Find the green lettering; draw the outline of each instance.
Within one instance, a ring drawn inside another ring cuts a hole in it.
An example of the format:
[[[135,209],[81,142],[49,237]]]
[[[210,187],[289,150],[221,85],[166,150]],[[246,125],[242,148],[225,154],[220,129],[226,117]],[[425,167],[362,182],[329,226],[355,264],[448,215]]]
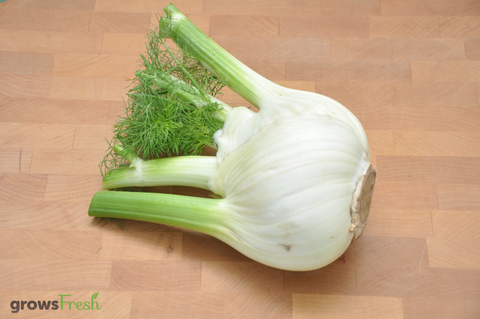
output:
[[[67,301],[63,301],[63,297],[66,296],[72,296],[70,295],[60,295],[62,294],[58,295],[61,297],[60,304],[60,309],[63,310],[63,304],[66,303],[70,303]]]
[[[71,310],[71,305],[74,304],[75,306],[76,302],[69,302],[69,310]]]
[[[97,310],[103,309],[102,308],[102,307],[101,305],[99,309],[99,305],[98,302],[92,300],[96,299],[99,293],[98,292],[94,294],[93,294],[91,298],[91,308],[93,311],[94,307],[94,303],[96,303]]]
[[[102,308],[102,307],[101,305],[99,309],[99,305],[98,302],[94,301],[92,304],[92,311],[94,308],[94,302],[96,305],[97,310],[101,310]]]
[[[81,309],[80,307],[84,305],[83,304],[82,302],[77,302],[76,305],[77,310],[83,310],[83,306]]]
[[[84,301],[84,310],[90,310],[90,302],[86,301],[85,303]]]

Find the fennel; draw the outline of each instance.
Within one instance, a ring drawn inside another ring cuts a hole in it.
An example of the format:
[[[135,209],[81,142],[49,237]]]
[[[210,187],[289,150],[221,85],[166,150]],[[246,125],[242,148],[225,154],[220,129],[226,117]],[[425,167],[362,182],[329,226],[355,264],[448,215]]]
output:
[[[114,167],[109,168],[104,176],[103,185],[104,189],[170,185],[186,185],[211,190],[217,198],[201,198],[168,194],[116,191],[100,191],[93,197],[88,214],[95,217],[124,218],[167,224],[207,233],[225,242],[252,259],[276,268],[299,271],[310,270],[325,266],[341,256],[352,242],[362,234],[367,221],[376,173],[369,161],[370,151],[364,130],[357,118],[341,104],[323,95],[284,88],[266,79],[247,67],[216,44],[204,34],[173,5],[169,5],[159,23],[160,27],[151,34],[147,50],[150,59],[143,58],[145,70],[136,74],[141,91],[130,90],[129,97],[140,113],[131,112],[132,117],[125,121],[130,127],[137,127],[132,122],[138,119],[146,134],[118,129],[122,124],[117,124],[116,138],[111,146]],[[219,80],[261,110],[255,113],[244,107],[231,108],[213,97]],[[158,110],[171,113],[158,121],[181,123],[178,130],[152,132],[145,118],[151,116],[145,111],[156,102],[144,103],[150,99],[167,103]],[[162,58],[156,57],[158,44],[165,45],[164,36],[171,38],[178,47],[175,55],[172,49],[165,49]],[[216,156],[195,156],[206,144],[218,148]],[[193,155],[164,158],[157,158],[161,153]],[[207,73],[212,81],[196,76],[196,70]],[[154,148],[152,144],[171,144],[164,148]],[[143,141],[143,139],[159,139],[154,141]],[[168,63],[161,60],[169,56]],[[177,120],[177,110],[181,113]]]

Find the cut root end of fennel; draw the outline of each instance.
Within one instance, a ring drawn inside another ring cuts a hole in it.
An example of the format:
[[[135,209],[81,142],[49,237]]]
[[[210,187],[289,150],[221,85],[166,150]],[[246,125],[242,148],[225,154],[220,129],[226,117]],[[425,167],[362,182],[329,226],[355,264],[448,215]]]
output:
[[[349,231],[354,233],[353,241],[357,239],[362,235],[367,223],[371,205],[373,194],[376,178],[376,171],[372,165],[370,164],[366,172],[360,179],[357,183],[352,202],[351,211],[352,224]]]

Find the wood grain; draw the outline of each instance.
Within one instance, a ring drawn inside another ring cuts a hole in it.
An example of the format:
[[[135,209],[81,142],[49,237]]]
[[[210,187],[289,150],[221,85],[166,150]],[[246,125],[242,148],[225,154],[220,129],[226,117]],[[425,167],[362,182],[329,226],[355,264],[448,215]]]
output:
[[[369,31],[370,37],[383,37],[406,38],[440,38],[440,28],[438,18],[432,17],[417,17],[408,15],[403,17],[387,17],[377,16],[369,18]]]
[[[75,10],[61,9],[63,10],[36,8],[24,7],[20,9],[12,8],[0,11],[0,28],[5,29],[14,29],[52,31],[83,32],[88,31],[88,26],[90,18],[90,12],[82,10]]]
[[[462,209],[460,210],[479,209],[480,207],[480,199],[478,196],[480,190],[480,186],[477,184],[472,185],[466,184],[454,184],[444,183],[442,184],[438,184],[437,188],[439,203],[439,208],[443,210],[451,210]]]
[[[75,130],[75,134],[73,146],[74,149],[98,149],[105,150],[105,147],[108,147],[108,144],[106,140],[110,140],[113,135],[110,125],[76,125]]]
[[[258,293],[254,294],[248,293],[230,293],[224,299],[224,318],[254,318],[258,316],[263,318],[276,319],[290,319],[292,311],[292,296],[288,294],[266,294]]]
[[[480,154],[480,133],[475,131],[464,132],[446,131],[394,131],[395,151],[397,155],[410,156],[441,156],[464,157],[472,157],[477,158]]]
[[[61,76],[99,76],[120,77],[129,78],[138,66],[138,58],[135,56],[111,55],[96,55],[60,54],[55,57],[52,75]]]
[[[363,60],[336,60],[327,61],[319,59],[307,59],[303,60],[295,59],[289,59],[286,66],[287,80],[299,80],[303,79],[317,81],[331,81],[335,82],[350,81],[370,82],[379,81],[390,82],[394,81],[403,82],[407,82],[411,81],[410,63],[403,61]]]
[[[45,175],[10,174],[2,174],[0,177],[0,200],[10,201],[27,200],[43,200],[45,195],[47,176]]]
[[[432,221],[435,238],[458,239],[476,239],[480,238],[480,234],[477,232],[477,228],[480,223],[480,213],[476,211],[466,211],[432,210]]]
[[[369,60],[393,60],[393,49],[391,40],[384,38],[348,38],[333,38],[330,40],[332,48],[332,57],[336,59]]]
[[[28,229],[37,230],[80,230],[93,231],[92,226],[98,222],[93,220],[88,221],[82,218],[85,209],[88,209],[88,204],[68,202],[57,202],[36,200],[32,197],[23,201],[13,201],[14,197],[2,202],[0,209],[1,215],[1,229],[15,229],[24,230]],[[62,215],[62,219],[57,217]]]
[[[124,99],[145,48],[145,35],[157,22],[157,16],[170,1],[164,0],[10,0],[0,3],[0,318],[66,318],[136,318],[289,319],[310,318],[477,319],[480,313],[480,3],[473,0],[177,0],[173,3],[206,34],[252,69],[280,85],[323,94],[343,103],[363,124],[369,141],[372,162],[378,173],[366,232],[337,260],[324,268],[307,272],[282,271],[256,263],[216,238],[196,232],[159,224],[120,220],[123,230],[115,222],[87,216],[91,196],[102,187],[99,166],[118,116],[124,115]],[[28,310],[28,300],[60,300],[60,295],[68,295],[70,301],[90,300],[95,293],[101,310],[78,310],[75,304],[64,304],[72,310]],[[143,191],[208,197],[210,192],[184,187],[164,186]],[[247,106],[259,110],[227,87],[220,98],[233,106]],[[25,301],[23,310],[12,314],[11,301]]]
[[[393,39],[393,55],[395,59],[422,60],[465,60],[465,48],[463,39],[432,39],[404,38]]]
[[[110,33],[130,33],[141,34],[143,35],[148,32],[149,28],[150,14],[148,13],[102,12],[92,12],[90,16],[89,27],[89,32]]]
[[[480,5],[474,1],[466,0],[451,1],[445,0],[436,1],[434,0],[423,0],[419,1],[411,0],[389,0],[383,1],[382,12],[385,15],[413,15],[426,16],[433,15],[431,16],[459,15],[480,15]]]
[[[95,77],[59,76],[55,76],[51,78],[50,92],[48,96],[53,99],[59,99],[66,100],[70,99],[77,100],[83,99],[84,100],[96,100],[96,94]]]
[[[251,262],[222,262],[206,261],[202,263],[202,277],[201,290],[209,292],[233,292],[252,293],[257,292],[277,294],[283,292],[283,272],[280,270],[275,270],[257,263]],[[228,272],[224,272],[228,269]]]
[[[105,33],[104,36],[102,48],[102,53],[108,55],[120,55],[133,56],[142,54],[145,50],[145,43],[146,41],[143,34],[129,33]]]
[[[400,107],[409,106],[420,107],[420,106],[443,107],[469,108],[478,109],[478,103],[476,97],[476,89],[474,83],[443,83],[427,82],[423,83],[413,82],[408,83],[395,83],[395,89],[396,105]]]
[[[113,261],[111,283],[110,287],[112,290],[129,291],[187,291],[194,292],[200,290],[202,266],[200,262],[158,261],[124,260],[126,261]]]
[[[0,94],[10,97],[24,97],[28,98],[35,97],[48,97],[50,89],[51,81],[51,76],[34,75],[14,74],[4,73],[0,73]]]
[[[93,290],[105,290],[109,288],[112,272],[112,261],[70,260],[54,260],[50,259],[38,260],[28,260],[16,259],[11,260],[3,259],[1,261],[2,272],[0,276],[2,283],[1,291],[11,292],[14,291],[31,290],[50,291],[60,290],[67,291],[92,289]]]
[[[480,18],[477,16],[464,17],[448,16],[441,17],[439,18],[441,37],[460,38],[475,38],[480,36]]]
[[[279,25],[279,32],[281,36],[310,37],[363,37],[368,36],[368,17],[360,17],[340,16],[336,17],[324,16],[317,17],[313,16],[298,16],[292,15],[290,16],[280,16]]]
[[[441,300],[433,298],[403,298],[404,316],[405,319],[413,318],[438,319],[461,318],[475,318],[480,312],[480,306],[476,301],[464,300]]]
[[[233,0],[206,0],[202,2],[202,8],[203,12],[213,14],[222,14],[226,15],[231,14],[248,14],[263,15],[267,14],[282,15],[286,15],[290,13],[294,15],[299,15],[307,13],[312,14],[321,14],[321,3],[318,1],[306,0],[302,0],[296,3],[286,0],[263,0],[251,2],[240,2]]]
[[[321,0],[321,10],[322,15],[342,16],[349,15],[368,16],[372,15],[373,16],[381,14],[381,8],[382,4],[380,0],[365,0],[361,1],[349,0]]]
[[[0,141],[4,147],[51,148],[71,148],[73,144],[75,126],[67,124],[19,123],[4,122],[0,124],[0,131],[2,134]]]
[[[215,14],[210,16],[210,30],[209,35],[212,37],[219,36],[236,37],[241,34],[242,36],[252,38],[252,36],[256,37],[264,37],[267,39],[272,36],[279,36],[279,25],[278,16],[272,15],[265,16],[259,15],[219,15]]]
[[[412,80],[415,82],[479,82],[480,80],[479,74],[480,68],[480,61],[469,60],[467,61],[412,61]]]
[[[365,231],[364,236],[385,236],[423,238],[427,238],[432,237],[434,233],[434,229],[432,226],[432,214],[430,210],[400,209],[379,208],[377,209],[372,209],[369,215],[368,223],[368,227]]]
[[[103,125],[107,124],[107,119],[110,109],[111,101],[92,101],[68,99],[40,98],[7,98],[3,100],[2,109],[1,122],[21,123],[72,124],[80,124]]]
[[[360,319],[375,318],[384,318],[399,319],[403,318],[402,302],[400,298],[377,297],[355,296],[321,295],[293,295],[293,310],[294,314],[293,318],[297,319],[310,318],[325,318],[332,319],[348,317],[355,317]]]
[[[480,39],[476,38],[472,38],[474,39],[465,39],[465,52],[467,60],[476,60],[480,59]]]
[[[91,32],[71,32],[53,31],[33,30],[11,29],[0,29],[0,35],[2,39],[0,43],[0,49],[4,51],[33,52],[66,53],[82,53],[89,54],[100,53],[102,44],[103,34]]]
[[[60,231],[42,230],[7,230],[0,231],[0,242],[3,248],[0,257],[3,260],[86,260],[97,259],[96,251],[100,246],[102,235],[100,232],[85,232],[79,231],[73,232],[64,230]]]
[[[410,298],[415,298],[419,299],[428,298],[433,298],[440,300],[452,301],[458,303],[467,300],[476,301],[480,295],[478,289],[480,282],[480,271],[476,269],[458,269],[423,267],[384,267],[381,265],[370,266],[357,266],[357,294],[362,295]],[[426,254],[424,258],[428,258]]]
[[[443,107],[404,107],[394,106],[388,108],[388,116],[389,128],[395,130],[418,131],[457,131],[474,132],[480,129],[480,108]]]
[[[0,173],[16,173],[20,174],[22,173],[29,174],[30,170],[31,161],[33,154],[33,149],[15,148],[7,148],[0,150]]]
[[[112,232],[102,232],[101,245],[102,249],[97,252],[98,258],[102,260],[153,260],[176,261],[181,260],[182,256],[182,234],[178,232],[129,232],[126,237],[124,231],[114,231]],[[142,249],[139,249],[139,243],[142,243]]]
[[[160,292],[154,291],[144,292],[141,291],[133,293],[132,304],[132,309],[130,318],[144,318],[155,314],[155,318],[193,318],[191,317],[219,319],[224,317],[224,313],[223,309],[224,301],[222,294],[217,293],[195,292],[180,292],[176,291]]]
[[[456,268],[477,269],[479,268],[480,254],[480,244],[478,240],[473,239],[465,240],[466,239],[461,240],[439,239],[434,238],[427,241],[429,256],[429,263],[431,267],[448,268]]]
[[[375,200],[372,204],[372,208],[378,208],[385,209],[389,208],[412,209],[423,209],[421,208],[433,209],[439,207],[436,184],[435,183],[417,182],[386,182],[380,180],[376,183],[375,190]]]
[[[480,169],[477,158],[471,157],[447,157],[443,156],[439,157],[430,156],[426,157],[417,156],[413,157],[403,156],[377,156],[377,168],[385,173],[379,174],[378,179],[382,181],[399,182],[422,182],[445,183],[476,184],[480,177]]]
[[[102,150],[83,149],[79,150],[77,149],[73,150],[69,149],[35,149],[30,160],[30,174],[41,174],[64,175],[100,175],[100,171],[96,165],[104,158],[104,151]]]
[[[286,272],[284,278],[284,293],[293,294],[325,294],[348,295],[356,295],[356,287],[355,282],[356,278],[355,267],[351,265],[346,265],[344,260],[341,259],[323,268],[314,271],[306,272]]]
[[[0,73],[28,74],[39,75],[50,75],[52,71],[54,56],[54,54],[48,53],[20,52],[9,51],[0,52]]]
[[[93,10],[95,6],[95,0],[86,0],[78,3],[78,2],[70,0],[65,1],[61,0],[47,0],[40,2],[32,2],[28,0],[19,0],[21,1],[10,2],[2,4],[2,9],[10,9],[15,8],[20,9],[24,8],[39,9],[48,9],[71,10]]]

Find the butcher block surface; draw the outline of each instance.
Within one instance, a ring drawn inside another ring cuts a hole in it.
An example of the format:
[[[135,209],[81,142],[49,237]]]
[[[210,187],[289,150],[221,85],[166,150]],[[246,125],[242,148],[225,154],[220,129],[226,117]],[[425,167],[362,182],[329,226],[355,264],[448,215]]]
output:
[[[378,173],[369,220],[364,235],[351,245],[343,257],[322,269],[306,272],[281,271],[254,262],[218,240],[192,231],[150,223],[121,220],[124,230],[114,221],[104,224],[86,214],[93,195],[102,188],[99,166],[118,115],[122,115],[128,84],[137,69],[147,33],[168,1],[158,0],[8,0],[0,3],[0,318],[233,318],[310,319],[480,319],[480,1],[472,0],[181,0],[173,4],[214,40],[255,71],[282,85],[323,94],[341,102],[359,118],[367,133],[371,149],[371,161]],[[161,192],[207,196],[206,192],[180,187],[162,187]],[[227,88],[222,99],[233,106],[249,104]],[[51,308],[39,310],[43,302]]]

